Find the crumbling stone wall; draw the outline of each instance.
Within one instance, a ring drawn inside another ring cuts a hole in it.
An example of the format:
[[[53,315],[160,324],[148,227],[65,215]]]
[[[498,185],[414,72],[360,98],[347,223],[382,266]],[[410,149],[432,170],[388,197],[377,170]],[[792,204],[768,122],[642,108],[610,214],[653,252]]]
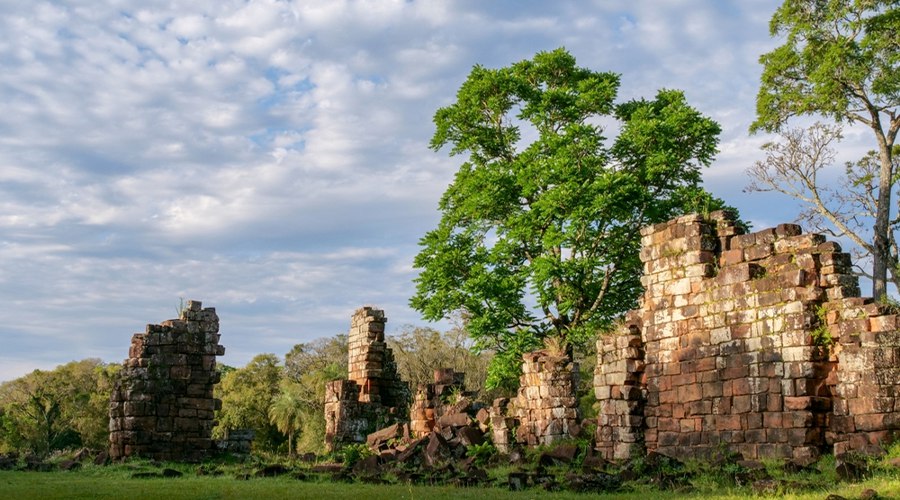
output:
[[[722,445],[749,458],[782,457],[808,463],[834,442],[836,452],[873,451],[892,437],[898,428],[895,389],[900,379],[895,360],[900,353],[895,317],[868,299],[860,299],[857,279],[850,274],[850,257],[819,234],[802,234],[799,226],[788,224],[744,235],[728,213],[718,212],[706,217],[691,215],[642,229],[643,295],[640,308],[627,315],[621,337],[600,339],[594,389],[601,407],[596,439],[598,450],[608,458],[622,458],[649,449],[680,458],[703,457]]]
[[[523,372],[520,378],[520,385],[515,402],[515,416],[518,420],[519,425],[516,431],[516,440],[527,445],[551,444],[577,435],[580,431],[575,387],[577,371],[567,355],[555,355],[545,350],[541,350],[523,355]]]
[[[136,456],[161,460],[199,460],[215,447],[210,435],[214,424],[214,411],[221,408],[221,402],[213,397],[213,387],[219,380],[215,358],[224,354],[224,347],[219,344],[219,320],[214,308],[203,308],[200,301],[189,301],[179,319],[168,320],[159,325],[147,325],[146,332],[133,335],[128,359],[124,363],[121,379],[112,390],[110,406],[110,457],[114,459]]]
[[[399,378],[393,356],[384,339],[384,326],[387,320],[382,310],[364,306],[354,313],[348,338],[349,345],[348,380],[330,381],[326,387],[325,407],[326,427],[326,447],[333,449],[343,443],[364,442],[367,434],[384,425],[407,419],[409,399],[409,386]]]
[[[410,409],[410,431],[413,437],[418,438],[426,436],[434,429],[437,421],[445,414],[455,401],[451,401],[455,396],[463,397],[464,374],[449,368],[442,368],[434,370],[434,383],[428,384],[419,384]]]

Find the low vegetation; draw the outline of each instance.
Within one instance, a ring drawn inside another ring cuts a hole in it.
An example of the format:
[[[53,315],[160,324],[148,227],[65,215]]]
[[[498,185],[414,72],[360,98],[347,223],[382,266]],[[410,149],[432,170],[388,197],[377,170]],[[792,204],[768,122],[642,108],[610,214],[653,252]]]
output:
[[[162,463],[136,459],[110,465],[95,465],[87,454],[57,453],[42,462],[30,457],[18,457],[14,463],[0,461],[12,470],[0,471],[0,498],[193,498],[391,498],[523,498],[585,498],[585,494],[598,494],[606,498],[716,498],[779,497],[803,499],[860,498],[876,493],[875,499],[900,497],[900,446],[894,446],[882,459],[869,459],[863,479],[853,482],[840,480],[832,456],[806,468],[786,466],[782,461],[746,462],[724,455],[705,462],[680,462],[655,454],[621,464],[593,463],[582,442],[563,443],[575,452],[570,461],[558,448],[537,448],[522,455],[500,456],[483,446],[471,452],[475,462],[466,470],[465,461],[438,467],[410,466],[382,466],[375,475],[363,465],[364,454],[356,447],[316,459],[309,456],[293,459],[275,455],[256,455],[239,460],[225,456],[200,464]]]

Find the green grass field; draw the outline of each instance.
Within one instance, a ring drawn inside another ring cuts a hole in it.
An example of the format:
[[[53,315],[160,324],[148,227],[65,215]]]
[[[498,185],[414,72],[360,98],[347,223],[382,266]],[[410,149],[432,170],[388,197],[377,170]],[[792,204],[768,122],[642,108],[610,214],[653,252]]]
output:
[[[131,478],[132,470],[116,467],[87,467],[75,472],[0,472],[0,499],[161,499],[165,500],[186,499],[233,499],[256,498],[288,499],[307,498],[319,500],[338,499],[438,499],[443,498],[489,500],[518,499],[573,499],[600,498],[646,500],[658,498],[708,498],[731,499],[755,497],[748,489],[719,489],[703,488],[690,493],[664,492],[649,488],[623,493],[598,495],[561,492],[547,492],[540,489],[512,492],[502,488],[460,488],[448,486],[379,485],[317,481],[302,481],[285,477],[239,480],[232,475],[212,476],[198,476],[188,473],[179,478],[164,478],[142,479]],[[822,500],[830,494],[837,494],[849,499],[856,498],[867,488],[875,489],[881,498],[900,498],[900,478],[879,476],[862,483],[852,484],[836,484],[831,487],[819,487],[799,493],[777,494],[772,497]]]

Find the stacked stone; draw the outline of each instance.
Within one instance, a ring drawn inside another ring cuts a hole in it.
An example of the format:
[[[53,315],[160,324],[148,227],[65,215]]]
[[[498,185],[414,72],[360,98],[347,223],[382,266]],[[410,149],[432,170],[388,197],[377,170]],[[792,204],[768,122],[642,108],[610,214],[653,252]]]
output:
[[[435,427],[437,421],[446,411],[452,393],[463,394],[464,384],[464,373],[456,372],[451,367],[434,370],[434,384],[419,384],[410,411],[410,430],[414,438],[427,436]]]
[[[225,431],[225,437],[216,441],[216,448],[221,451],[236,455],[250,455],[252,448],[252,443],[255,439],[255,430],[251,429],[229,429]]]
[[[809,333],[817,306],[830,294],[816,279],[820,256],[840,250],[825,243],[821,235],[801,235],[799,226],[787,224],[750,234],[741,234],[725,213],[717,213],[709,223],[696,215],[677,219],[672,224],[652,227],[644,232],[644,249],[651,259],[645,262],[645,285],[649,285],[644,303],[656,306],[644,313],[648,379],[647,446],[678,457],[699,457],[723,443],[748,458],[785,457],[805,461],[815,460],[823,443],[831,399],[814,391],[822,387],[830,367],[826,349],[814,344]],[[845,293],[837,279],[830,293],[836,296]],[[709,265],[717,257],[718,269]]]
[[[378,413],[381,408],[378,404],[360,402],[360,388],[353,380],[337,380],[326,383],[325,402],[324,406],[326,426],[325,438],[327,449],[332,450],[337,448],[343,444],[364,442],[367,435],[374,429]]]
[[[326,445],[330,450],[345,443],[364,442],[367,435],[379,425],[406,419],[409,405],[409,386],[399,378],[393,355],[384,340],[384,326],[387,320],[383,311],[366,306],[357,310],[352,317],[348,340],[348,380],[331,381],[326,387],[325,411],[326,421]]]
[[[896,314],[890,314],[886,307],[877,305],[869,299],[850,298],[829,305],[828,317],[831,335],[838,340],[836,380],[833,424],[834,453],[838,458],[850,452],[874,455],[882,454],[886,445],[900,438],[900,333]]]
[[[599,404],[598,423],[595,439],[596,449],[601,457],[608,459],[625,459],[641,455],[644,451],[644,404],[646,399],[645,388],[642,378],[645,367],[643,345],[639,327],[634,324],[626,324],[620,335],[603,337],[597,342],[598,362],[595,369],[594,384],[595,394]]]
[[[368,306],[356,310],[352,318],[349,339],[349,351],[348,378],[358,384],[361,389],[359,401],[380,402],[380,396],[379,392],[387,347],[384,338],[384,326],[387,321],[382,310],[378,310]]]
[[[133,335],[128,358],[124,363],[121,379],[112,390],[110,406],[110,457],[114,459],[136,456],[161,460],[201,460],[215,447],[211,437],[215,411],[221,408],[221,402],[213,397],[213,389],[219,378],[214,357],[224,355],[224,347],[219,344],[219,321],[214,308],[203,308],[200,301],[189,301],[180,318],[166,321],[159,325],[147,325],[146,333]]]
[[[571,361],[566,355],[555,355],[542,350],[524,354],[519,389],[515,403],[516,415],[520,423],[516,433],[516,441],[531,446],[554,443],[564,439],[574,437],[580,432],[574,378],[577,374]]]
[[[644,345],[643,389],[646,393],[643,418],[645,447],[679,458],[701,457],[722,444],[748,458],[783,457],[806,463],[813,461],[829,442],[835,442],[835,452],[875,451],[900,431],[896,386],[900,379],[900,337],[895,316],[860,297],[858,283],[851,271],[850,256],[818,234],[803,234],[798,225],[788,224],[744,235],[730,214],[718,211],[707,218],[691,215],[643,229],[641,256],[644,266],[642,308],[630,313],[626,324],[631,331],[619,338],[599,342],[595,390],[601,403],[597,444],[604,455],[620,459],[640,441],[640,401],[636,390],[633,404],[614,391],[620,386],[637,387],[639,355],[624,351]],[[640,329],[640,342],[632,335]],[[632,371],[622,364],[631,360]]]
[[[509,398],[498,398],[493,401],[492,405],[488,410],[492,443],[498,451],[503,454],[509,454],[511,450],[512,445],[515,441],[514,429],[516,429],[519,422],[516,418],[508,416]]]

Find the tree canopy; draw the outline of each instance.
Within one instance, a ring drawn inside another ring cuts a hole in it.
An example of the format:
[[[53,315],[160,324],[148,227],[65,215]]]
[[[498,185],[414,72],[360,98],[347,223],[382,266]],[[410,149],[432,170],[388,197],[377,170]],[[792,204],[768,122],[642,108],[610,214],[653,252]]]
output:
[[[437,228],[424,235],[414,265],[421,270],[411,305],[431,321],[462,311],[476,348],[496,351],[488,380],[490,387],[515,380],[522,353],[537,347],[547,336],[572,344],[582,343],[634,305],[640,292],[639,228],[687,212],[720,208],[724,205],[701,188],[701,167],[709,165],[715,155],[720,127],[688,104],[682,91],[660,89],[655,98],[616,102],[620,79],[617,74],[578,67],[574,57],[562,48],[498,69],[475,66],[459,90],[454,103],[438,110],[434,117],[436,129],[430,145],[436,151],[449,145],[451,155],[469,155],[438,203],[442,216]],[[612,122],[619,135],[610,144],[603,125]]]
[[[793,116],[817,114],[835,121],[861,124],[871,130],[877,146],[878,167],[875,174],[874,219],[870,249],[873,260],[873,295],[880,298],[886,294],[886,277],[891,257],[890,226],[891,192],[895,179],[893,160],[895,139],[900,128],[900,14],[896,0],[786,0],[771,18],[770,27],[771,35],[784,37],[784,44],[759,58],[764,67],[757,102],[757,118],[750,130],[779,131]],[[838,227],[840,233],[850,235]]]

